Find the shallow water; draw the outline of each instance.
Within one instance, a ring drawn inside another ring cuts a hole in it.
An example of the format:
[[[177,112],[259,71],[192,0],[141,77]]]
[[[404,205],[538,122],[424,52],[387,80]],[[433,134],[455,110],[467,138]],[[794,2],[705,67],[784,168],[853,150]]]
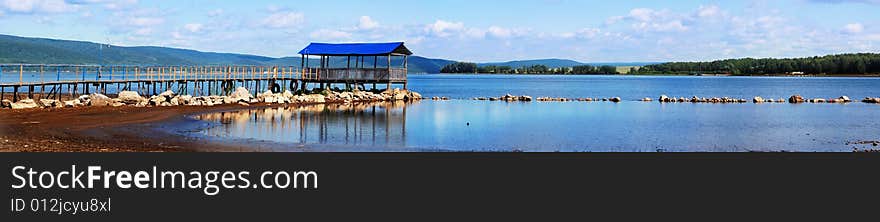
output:
[[[248,110],[200,115],[193,118],[218,123],[199,132],[202,136],[225,139],[263,141],[276,144],[276,151],[298,151],[302,144],[320,148],[315,151],[515,151],[711,151],[850,151],[854,148],[871,148],[869,144],[851,144],[855,142],[880,140],[880,105],[859,103],[841,104],[668,104],[637,102],[640,97],[656,98],[660,93],[678,97],[723,97],[750,98],[757,95],[766,98],[786,98],[792,94],[801,94],[808,98],[835,98],[844,94],[857,100],[867,96],[880,96],[880,79],[872,78],[709,77],[579,76],[472,76],[450,75],[411,75],[409,87],[427,96],[449,96],[460,100],[444,101],[424,101],[413,103],[388,103],[320,105],[297,108],[272,108],[264,110]],[[496,102],[466,100],[473,97],[498,96],[507,93],[518,95],[565,97],[622,97],[625,102]]]

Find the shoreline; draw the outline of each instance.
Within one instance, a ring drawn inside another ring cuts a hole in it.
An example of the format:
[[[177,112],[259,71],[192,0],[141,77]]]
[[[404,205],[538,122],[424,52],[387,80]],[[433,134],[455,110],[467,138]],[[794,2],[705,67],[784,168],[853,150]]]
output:
[[[187,116],[195,114],[267,107],[272,107],[266,104],[257,104],[247,107],[229,104],[209,107],[197,106],[186,106],[143,108],[125,106],[121,107],[84,107],[56,109],[8,110],[0,111],[0,152],[190,152],[231,150],[244,151],[243,147],[237,147],[232,144],[213,143],[196,138],[186,137],[158,129],[158,125],[168,125],[179,124],[187,120]]]

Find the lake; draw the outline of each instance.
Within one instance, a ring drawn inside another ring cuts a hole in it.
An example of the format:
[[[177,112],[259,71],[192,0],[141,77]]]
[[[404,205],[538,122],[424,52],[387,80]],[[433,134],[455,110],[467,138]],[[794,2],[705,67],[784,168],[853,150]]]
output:
[[[264,145],[274,151],[463,151],[664,152],[820,151],[851,151],[855,148],[872,148],[872,144],[859,142],[880,140],[880,105],[857,102],[846,104],[793,104],[783,103],[761,104],[704,104],[678,103],[662,104],[655,100],[661,94],[677,97],[729,97],[750,99],[755,96],[778,99],[800,94],[807,98],[834,98],[845,95],[857,100],[869,96],[880,97],[880,78],[770,77],[626,76],[459,75],[409,75],[409,88],[428,96],[446,96],[454,99],[449,101],[422,101],[416,102],[335,104],[236,111],[199,115],[192,118],[204,121],[201,130],[187,134],[220,140],[241,141]],[[474,101],[473,97],[497,97],[507,93],[540,97],[622,97],[623,102],[518,102]],[[654,98],[655,102],[636,101],[645,97]]]

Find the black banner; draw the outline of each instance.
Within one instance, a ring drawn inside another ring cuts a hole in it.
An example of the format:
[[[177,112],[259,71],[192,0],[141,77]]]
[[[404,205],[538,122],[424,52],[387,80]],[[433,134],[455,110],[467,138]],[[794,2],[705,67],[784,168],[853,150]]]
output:
[[[880,156],[866,153],[813,154],[809,153],[664,154],[546,153],[8,153],[0,155],[4,169],[2,186],[7,198],[2,221],[108,221],[178,219],[220,220],[265,218],[334,220],[397,218],[411,220],[434,218],[460,219],[460,215],[478,215],[482,218],[523,218],[578,217],[613,209],[624,212],[648,209],[728,211],[778,209],[798,205],[800,210],[844,206],[856,209],[867,206],[852,204],[858,201],[874,201],[878,196],[875,170]],[[163,171],[187,179],[186,185],[181,180],[157,182]],[[88,189],[90,172],[98,178]],[[81,184],[74,179],[81,172]],[[637,215],[621,214],[623,218]],[[181,185],[170,189],[170,184]]]

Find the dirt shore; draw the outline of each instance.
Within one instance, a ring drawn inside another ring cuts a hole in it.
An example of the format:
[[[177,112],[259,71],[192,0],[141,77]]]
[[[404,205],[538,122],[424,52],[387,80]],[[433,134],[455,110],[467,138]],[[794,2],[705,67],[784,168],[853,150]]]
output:
[[[268,105],[255,105],[248,107],[236,105],[212,106],[214,107],[189,106],[140,108],[127,106],[121,107],[83,107],[58,109],[0,110],[0,152],[187,152],[232,150],[241,151],[246,149],[234,145],[213,143],[195,138],[189,138],[156,129],[157,124],[185,120],[186,115],[199,113],[250,108],[268,107]]]

